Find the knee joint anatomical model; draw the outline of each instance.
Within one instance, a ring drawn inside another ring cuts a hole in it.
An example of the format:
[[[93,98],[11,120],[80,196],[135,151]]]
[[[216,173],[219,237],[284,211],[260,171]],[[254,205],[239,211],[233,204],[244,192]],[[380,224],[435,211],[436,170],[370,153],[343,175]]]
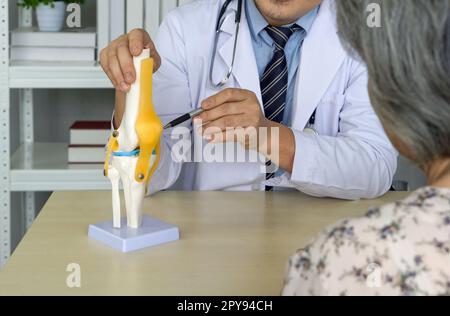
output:
[[[160,141],[163,130],[163,126],[154,109],[152,97],[153,59],[150,59],[150,50],[146,50],[139,56],[134,58],[134,64],[136,71],[136,80],[126,98],[125,111],[120,128],[114,131],[109,140],[104,170],[105,174],[110,180],[112,184],[113,206],[113,224],[115,228],[121,228],[121,214],[119,184],[121,180],[124,190],[125,204],[128,227],[133,228],[139,228],[142,223],[142,205],[150,179],[158,167],[160,155]]]

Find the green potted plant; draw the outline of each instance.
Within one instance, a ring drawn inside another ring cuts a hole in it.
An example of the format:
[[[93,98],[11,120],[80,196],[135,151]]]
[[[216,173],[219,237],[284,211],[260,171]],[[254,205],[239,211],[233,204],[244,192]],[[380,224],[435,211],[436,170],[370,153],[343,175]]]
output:
[[[19,4],[19,6],[24,7],[28,9],[36,9],[36,13],[38,24],[39,30],[45,32],[57,32],[62,30],[64,26],[64,20],[65,14],[66,4],[71,3],[76,3],[80,4],[84,3],[84,0],[23,0]]]

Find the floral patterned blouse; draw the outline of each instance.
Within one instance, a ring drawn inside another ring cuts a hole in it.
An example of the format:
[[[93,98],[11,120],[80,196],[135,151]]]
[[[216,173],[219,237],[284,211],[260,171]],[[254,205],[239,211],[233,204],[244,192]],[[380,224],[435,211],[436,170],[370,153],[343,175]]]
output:
[[[405,200],[378,208],[370,210],[365,217],[343,221],[323,232],[310,246],[294,255],[288,264],[283,295],[387,295],[403,296],[420,295],[450,295],[450,189],[440,189],[428,187],[417,191]]]

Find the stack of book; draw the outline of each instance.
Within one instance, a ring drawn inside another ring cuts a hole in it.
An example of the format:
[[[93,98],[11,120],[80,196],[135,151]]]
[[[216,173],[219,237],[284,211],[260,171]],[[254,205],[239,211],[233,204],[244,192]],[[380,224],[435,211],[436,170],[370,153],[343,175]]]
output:
[[[111,123],[106,121],[78,121],[73,124],[70,129],[70,143],[68,151],[68,160],[69,164],[103,164],[105,157],[105,147],[111,132]]]
[[[96,32],[95,28],[76,29],[65,30],[61,32],[40,32],[34,27],[27,27],[25,28],[18,28],[11,32],[11,60],[18,61],[60,61],[64,62],[71,61],[95,61],[96,45]]]

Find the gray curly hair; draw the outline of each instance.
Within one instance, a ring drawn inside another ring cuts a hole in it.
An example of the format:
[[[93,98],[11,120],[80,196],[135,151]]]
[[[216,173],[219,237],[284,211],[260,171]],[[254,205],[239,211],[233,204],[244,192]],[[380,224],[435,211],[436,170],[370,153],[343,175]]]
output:
[[[336,8],[338,29],[344,46],[367,64],[369,75],[369,90],[374,108],[387,130],[398,138],[411,152],[416,163],[424,167],[434,160],[450,157],[450,0],[336,0],[335,4]],[[381,27],[372,28],[368,26],[367,19],[369,15],[367,7],[375,3],[381,7]]]

